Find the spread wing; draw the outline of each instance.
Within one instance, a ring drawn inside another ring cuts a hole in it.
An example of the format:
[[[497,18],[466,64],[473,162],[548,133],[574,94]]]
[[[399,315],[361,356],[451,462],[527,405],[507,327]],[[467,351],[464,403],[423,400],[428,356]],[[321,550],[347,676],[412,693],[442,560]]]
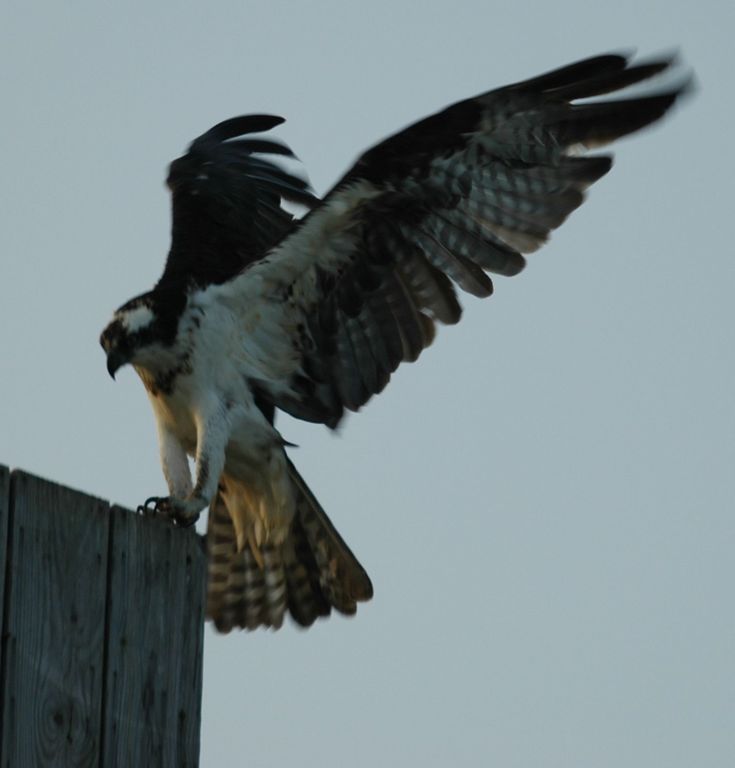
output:
[[[436,323],[455,324],[461,316],[456,287],[482,298],[494,290],[489,273],[514,276],[525,266],[524,254],[535,251],[583,200],[585,189],[611,169],[611,156],[583,154],[660,119],[686,88],[686,82],[639,97],[577,101],[609,93],[654,76],[671,66],[671,59],[633,65],[625,56],[607,55],[588,59],[541,76],[462,101],[403,130],[366,152],[290,236],[236,279],[218,287],[218,297],[240,317],[245,370],[259,396],[299,418],[336,425],[346,409],[356,410],[383,388],[401,361],[414,361],[434,337]]]
[[[288,172],[266,157],[270,155],[294,158],[292,151],[283,143],[261,137],[242,138],[248,134],[265,132],[284,122],[283,118],[270,115],[250,115],[230,119],[219,123],[193,141],[186,154],[171,163],[167,180],[172,196],[172,241],[164,272],[156,288],[164,289],[193,283],[199,287],[224,282],[261,257],[294,229],[294,216],[281,206],[284,199],[310,208],[319,203],[303,177]]]

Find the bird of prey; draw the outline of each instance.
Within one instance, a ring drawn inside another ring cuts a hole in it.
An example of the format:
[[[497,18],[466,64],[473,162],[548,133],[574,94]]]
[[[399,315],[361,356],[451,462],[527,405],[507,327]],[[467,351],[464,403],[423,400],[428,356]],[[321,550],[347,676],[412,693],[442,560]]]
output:
[[[186,526],[209,505],[207,540],[209,563],[208,614],[218,629],[280,627],[287,612],[303,627],[335,610],[348,615],[372,595],[371,581],[285,453],[288,444],[273,424],[276,410],[333,428],[384,388],[401,361],[414,361],[433,340],[437,323],[455,324],[462,314],[457,289],[485,298],[494,290],[489,274],[515,276],[525,265],[524,255],[536,250],[584,199],[586,189],[611,169],[611,155],[586,153],[659,120],[688,88],[687,77],[642,94],[599,98],[672,69],[670,57],[640,63],[617,54],[591,57],[536,77],[461,101],[398,132],[363,153],[323,199],[317,199],[302,176],[288,170],[272,156],[294,157],[286,145],[260,135],[284,121],[271,115],[246,115],[221,122],[193,141],[184,155],[172,162],[167,180],[172,196],[172,242],[162,275],[153,289],[121,305],[100,337],[110,375],[129,362],[142,379],[155,415],[168,496],[149,499],[152,510]],[[290,214],[293,202],[307,208],[301,219]],[[187,456],[195,458],[195,478],[191,479]]]

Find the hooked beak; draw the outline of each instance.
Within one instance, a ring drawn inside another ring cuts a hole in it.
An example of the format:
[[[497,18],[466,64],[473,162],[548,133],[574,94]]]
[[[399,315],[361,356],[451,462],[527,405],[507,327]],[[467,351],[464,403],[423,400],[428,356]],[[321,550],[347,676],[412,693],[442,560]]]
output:
[[[115,380],[115,375],[118,369],[127,362],[128,362],[124,355],[120,354],[118,350],[112,349],[107,356],[107,370],[112,379]]]

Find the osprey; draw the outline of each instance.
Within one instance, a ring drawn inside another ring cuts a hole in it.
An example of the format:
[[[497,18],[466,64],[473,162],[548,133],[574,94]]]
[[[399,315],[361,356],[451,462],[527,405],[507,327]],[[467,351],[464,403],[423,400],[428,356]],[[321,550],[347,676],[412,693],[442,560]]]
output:
[[[456,324],[462,315],[456,288],[482,298],[493,293],[489,273],[512,276],[524,269],[524,254],[535,251],[584,199],[585,189],[611,169],[612,156],[584,154],[660,119],[687,88],[687,80],[635,97],[583,101],[641,82],[671,67],[671,58],[635,64],[622,55],[602,55],[459,102],[396,133],[364,153],[322,200],[314,196],[304,178],[283,168],[269,156],[294,157],[283,143],[249,134],[265,132],[284,121],[269,115],[246,115],[221,122],[192,142],[186,154],[171,163],[168,181],[173,203],[172,243],[163,274],[153,289],[121,305],[100,337],[110,375],[129,362],[143,381],[154,410],[168,497],[149,499],[143,507],[188,526],[208,506],[208,615],[222,632],[237,627],[280,626],[287,611],[304,627],[334,609],[348,615],[373,594],[370,580],[286,455],[286,442],[273,424],[276,409],[335,429],[347,410],[356,411],[384,388],[401,361],[414,361],[433,340],[437,323]],[[309,209],[300,220],[293,217],[282,204],[295,202]],[[195,477],[192,483],[187,456],[195,457]]]

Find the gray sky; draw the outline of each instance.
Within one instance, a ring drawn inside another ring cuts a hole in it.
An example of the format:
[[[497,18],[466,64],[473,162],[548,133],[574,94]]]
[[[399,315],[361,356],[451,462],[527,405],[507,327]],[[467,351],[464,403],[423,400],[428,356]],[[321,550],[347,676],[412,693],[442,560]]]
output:
[[[0,229],[2,276],[0,283],[0,461],[130,506],[164,490],[150,408],[132,369],[110,382],[96,338],[116,306],[150,287],[163,268],[169,225],[164,169],[193,137],[221,119],[245,112],[273,112],[289,119],[279,132],[304,161],[317,192],[324,192],[360,151],[388,133],[450,102],[597,52],[637,46],[643,55],[678,46],[697,73],[700,91],[661,127],[618,144],[617,165],[519,278],[498,280],[491,300],[466,299],[464,323],[442,331],[417,365],[402,367],[386,390],[334,436],[321,427],[280,420],[285,437],[301,446],[292,457],[374,580],[375,598],[351,620],[332,618],[303,633],[290,625],[277,633],[206,635],[202,765],[282,766],[485,765],[511,767],[727,766],[735,756],[734,378],[733,103],[735,5],[730,0],[519,3],[279,2],[198,3],[7,2],[0,23],[3,117]]]

